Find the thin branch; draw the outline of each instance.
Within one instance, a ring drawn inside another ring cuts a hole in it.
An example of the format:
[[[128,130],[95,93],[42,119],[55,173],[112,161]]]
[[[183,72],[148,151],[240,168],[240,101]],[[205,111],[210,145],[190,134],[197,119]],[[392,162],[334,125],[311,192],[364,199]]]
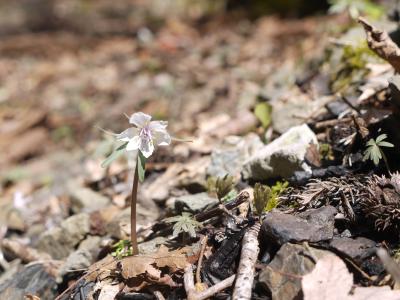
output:
[[[258,240],[258,235],[261,225],[261,224],[257,222],[246,232],[243,238],[242,245],[241,256],[239,265],[237,273],[237,277],[233,293],[232,300],[250,300],[251,296],[255,269],[255,263],[256,263],[259,251]]]
[[[221,281],[215,285],[201,292],[197,292],[194,285],[193,270],[192,264],[185,269],[184,280],[184,285],[188,300],[203,300],[207,299],[211,297],[215,294],[231,286],[235,279],[235,274]]]
[[[198,262],[196,273],[196,283],[199,284],[201,283],[200,271],[201,271],[202,262],[204,254],[208,239],[208,238],[207,234],[203,239],[201,243],[202,243],[202,246],[199,259]]]

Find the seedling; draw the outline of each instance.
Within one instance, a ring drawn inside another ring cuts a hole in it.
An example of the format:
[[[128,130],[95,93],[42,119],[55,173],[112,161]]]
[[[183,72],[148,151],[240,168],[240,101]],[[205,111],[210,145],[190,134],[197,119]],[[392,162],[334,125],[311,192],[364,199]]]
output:
[[[216,181],[215,188],[218,200],[220,201],[220,203],[224,202],[230,199],[235,196],[236,192],[234,189],[235,182],[234,181],[234,177],[230,176],[227,174],[223,177],[218,177]]]
[[[270,187],[265,185],[261,185],[260,183],[256,183],[254,189],[254,203],[256,211],[260,218],[260,220],[265,208],[271,199],[272,193]]]
[[[388,171],[390,174],[390,170],[386,156],[381,148],[386,147],[390,148],[395,146],[393,144],[386,141],[384,140],[388,137],[387,136],[386,134],[381,134],[375,139],[377,140],[371,139],[366,144],[367,148],[364,152],[364,158],[363,156],[364,161],[369,159],[369,160],[373,161],[374,165],[377,166],[382,158]]]
[[[196,237],[196,229],[201,228],[202,224],[194,219],[190,213],[184,212],[183,211],[182,215],[168,218],[165,219],[165,222],[170,223],[175,223],[173,227],[173,236],[178,236],[181,232],[187,233],[192,237]]]
[[[151,121],[152,117],[141,112],[132,114],[129,118],[129,122],[135,126],[130,128],[129,128],[119,134],[115,135],[117,140],[122,142],[107,159],[103,162],[102,166],[106,167],[113,161],[126,151],[138,151],[136,167],[134,173],[131,197],[131,235],[132,255],[138,255],[138,248],[136,230],[136,208],[138,185],[139,181],[143,182],[145,173],[145,165],[146,161],[152,154],[157,146],[165,146],[171,144],[171,138],[166,130],[167,122],[163,121]]]
[[[120,259],[127,256],[131,256],[133,252],[133,250],[129,240],[121,240],[119,241],[113,245],[114,250],[111,254],[112,256],[117,258]]]
[[[278,181],[271,187],[264,185],[259,184],[261,183],[256,183],[254,189],[254,202],[257,213],[261,218],[262,212],[268,212],[277,207],[279,203],[279,195],[289,186],[287,181],[282,182]]]

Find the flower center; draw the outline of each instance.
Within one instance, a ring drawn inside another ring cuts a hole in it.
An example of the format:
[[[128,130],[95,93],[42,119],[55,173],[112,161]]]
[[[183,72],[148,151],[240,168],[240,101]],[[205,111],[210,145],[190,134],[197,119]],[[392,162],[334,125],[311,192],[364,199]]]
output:
[[[151,130],[146,126],[142,128],[139,135],[140,135],[141,139],[143,139],[149,141],[153,138],[152,137]]]

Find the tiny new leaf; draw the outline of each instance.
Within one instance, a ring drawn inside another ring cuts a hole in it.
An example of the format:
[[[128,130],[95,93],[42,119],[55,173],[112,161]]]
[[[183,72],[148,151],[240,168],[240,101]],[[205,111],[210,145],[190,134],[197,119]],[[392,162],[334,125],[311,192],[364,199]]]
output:
[[[143,155],[139,149],[138,154],[137,162],[138,166],[138,171],[139,181],[142,182],[144,181],[145,173],[145,167],[146,159]]]
[[[123,154],[124,150],[126,147],[128,143],[127,141],[116,148],[107,158],[101,165],[101,167],[105,168],[109,166],[113,161]]]
[[[264,128],[268,128],[271,123],[271,119],[272,107],[271,105],[265,102],[261,102],[263,103],[258,103],[255,107],[254,113],[255,115],[259,120]]]

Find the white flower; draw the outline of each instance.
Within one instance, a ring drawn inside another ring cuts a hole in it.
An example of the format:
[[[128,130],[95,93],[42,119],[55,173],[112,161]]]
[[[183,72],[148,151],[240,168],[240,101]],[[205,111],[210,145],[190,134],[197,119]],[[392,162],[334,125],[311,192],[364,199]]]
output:
[[[135,126],[127,129],[121,133],[117,135],[117,139],[123,141],[128,142],[126,149],[127,151],[140,150],[143,155],[147,158],[151,156],[156,146],[163,146],[171,144],[171,138],[166,130],[167,122],[163,121],[151,121],[151,116],[141,112],[130,115],[129,122]]]

